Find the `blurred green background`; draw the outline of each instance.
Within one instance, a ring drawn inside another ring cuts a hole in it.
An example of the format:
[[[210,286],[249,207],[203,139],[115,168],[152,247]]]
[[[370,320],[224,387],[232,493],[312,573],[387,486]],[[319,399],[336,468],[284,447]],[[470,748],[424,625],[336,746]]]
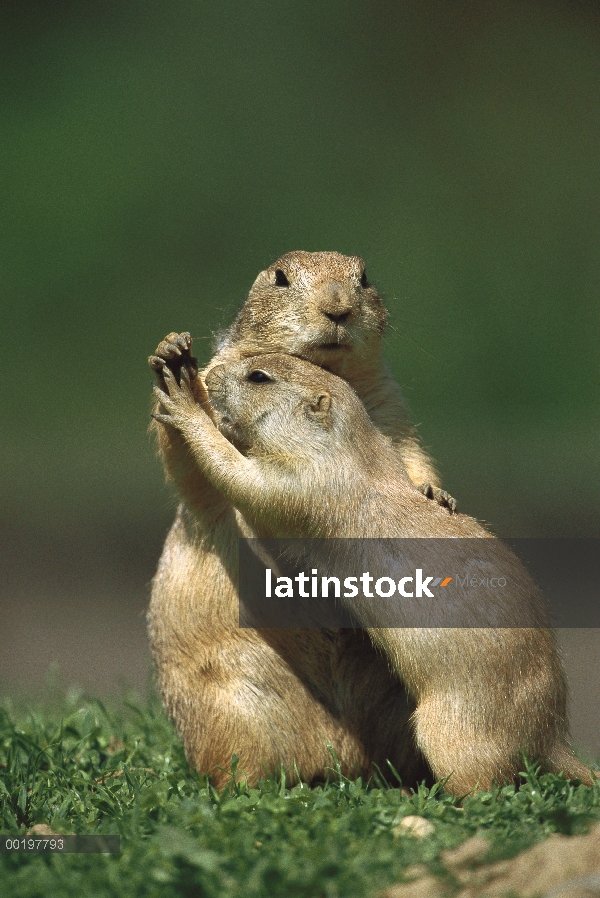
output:
[[[260,0],[254,3],[138,0],[3,3],[0,8],[2,253],[3,407],[0,535],[4,556],[4,639],[0,675],[9,680],[37,676],[54,659],[70,677],[103,685],[119,677],[140,681],[146,663],[143,615],[149,584],[174,505],[147,434],[151,374],[145,359],[169,330],[190,330],[201,361],[210,358],[211,333],[230,322],[258,271],[289,249],[333,250],[362,256],[392,315],[386,353],[422,434],[460,507],[507,536],[600,536],[599,384],[600,188],[600,14],[596,2],[421,0]],[[103,664],[109,640],[122,660]],[[62,633],[69,646],[53,649]]]

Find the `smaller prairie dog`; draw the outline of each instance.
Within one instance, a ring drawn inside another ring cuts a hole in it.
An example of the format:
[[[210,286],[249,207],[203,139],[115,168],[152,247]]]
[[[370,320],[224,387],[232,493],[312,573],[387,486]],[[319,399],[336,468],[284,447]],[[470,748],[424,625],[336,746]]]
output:
[[[493,539],[475,520],[463,515],[451,515],[416,491],[389,442],[374,427],[354,391],[338,377],[302,360],[274,353],[211,368],[205,379],[207,390],[202,402],[216,423],[196,403],[184,370],[180,387],[170,371],[164,370],[166,393],[156,387],[155,397],[165,411],[156,420],[177,429],[184,437],[198,467],[218,491],[243,515],[257,535],[277,537],[477,537]],[[540,596],[518,560],[497,540],[504,566],[511,565],[511,590],[503,600],[530,611],[531,624],[523,628],[378,628],[375,609],[367,622],[370,638],[383,649],[417,705],[413,718],[416,744],[438,779],[449,777],[446,789],[458,794],[514,779],[522,766],[522,752],[543,762],[547,769],[591,783],[590,772],[576,760],[567,742],[565,681],[551,630],[545,626]],[[364,620],[364,609],[356,604],[351,610]]]

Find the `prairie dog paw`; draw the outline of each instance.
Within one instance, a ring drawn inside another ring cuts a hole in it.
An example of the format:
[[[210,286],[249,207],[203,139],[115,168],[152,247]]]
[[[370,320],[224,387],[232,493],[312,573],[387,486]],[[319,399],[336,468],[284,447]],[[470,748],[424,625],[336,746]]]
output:
[[[175,376],[177,383],[181,383],[181,370],[185,369],[190,380],[194,380],[198,373],[198,360],[191,355],[192,338],[188,332],[180,333],[172,332],[163,340],[159,344],[154,354],[150,356],[148,360],[150,367],[157,372],[161,381],[160,385],[163,389],[164,369],[169,369]]]
[[[451,514],[456,512],[457,508],[457,501],[445,491],[437,487],[433,487],[429,482],[418,486],[419,491],[423,493],[425,497],[434,500],[440,505],[447,508]]]
[[[153,390],[159,413],[151,415],[154,419],[164,424],[169,424],[183,431],[190,418],[202,413],[197,403],[191,388],[191,381],[186,366],[181,366],[180,371],[180,383],[170,368],[165,365],[161,370],[163,386],[154,385]]]

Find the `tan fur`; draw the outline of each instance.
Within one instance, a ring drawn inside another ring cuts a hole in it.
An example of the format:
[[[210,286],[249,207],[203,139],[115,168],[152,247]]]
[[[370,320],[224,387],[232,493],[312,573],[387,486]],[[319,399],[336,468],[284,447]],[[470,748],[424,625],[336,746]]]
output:
[[[211,772],[218,787],[225,783],[232,753],[236,752],[251,782],[255,782],[264,770],[297,762],[303,780],[319,778],[330,760],[324,745],[330,740],[346,772],[368,772],[373,761],[381,765],[388,757],[409,784],[424,773],[409,721],[415,703],[388,670],[389,662],[375,651],[365,634],[346,632],[240,630],[237,626],[237,538],[247,528],[242,518],[201,473],[180,431],[159,425],[156,430],[166,471],[184,500],[168,537],[153,586],[149,617],[149,630],[162,696],[183,739],[190,762],[204,772]],[[234,325],[222,337],[212,366],[266,351],[292,353],[329,368],[351,382],[379,430],[388,436],[415,484],[439,482],[408,421],[401,394],[381,358],[381,337],[387,315],[374,289],[360,284],[364,268],[362,260],[333,253],[289,253],[259,275]],[[164,364],[176,371],[183,365],[193,376],[197,370],[190,352],[190,335],[170,334],[149,361],[161,381]],[[288,277],[289,287],[278,287],[275,282],[278,269]],[[198,402],[203,398],[201,380],[192,383]],[[437,489],[436,494],[443,503],[446,496]]]
[[[504,604],[530,622],[522,628],[387,628],[378,626],[378,604],[354,601],[352,609],[368,627],[369,635],[385,652],[416,706],[412,719],[416,743],[438,778],[450,777],[447,788],[458,794],[515,778],[522,764],[521,751],[542,760],[548,768],[591,782],[589,773],[572,755],[566,739],[566,687],[553,636],[546,623],[540,595],[515,556],[470,517],[449,514],[415,490],[388,439],[375,428],[355,393],[343,380],[304,361],[277,353],[212,367],[206,378],[214,421],[196,404],[185,375],[180,388],[170,372],[164,371],[168,397],[157,388],[156,397],[166,412],[157,419],[182,435],[197,466],[226,501],[241,512],[257,535],[282,537],[483,537],[502,563],[509,584],[503,595]],[[326,653],[310,658],[311,644],[301,645],[298,658],[309,663],[300,682],[310,682],[310,668],[326,659]],[[458,599],[475,620],[479,611],[477,592],[463,590]],[[370,709],[370,694],[361,693],[354,707],[358,715]],[[269,379],[264,384],[251,382],[248,375],[259,370]],[[398,733],[401,743],[406,744],[405,715]],[[328,686],[326,669],[315,678]],[[443,571],[445,538],[438,552]]]
[[[365,270],[363,259],[331,252],[311,253],[297,251],[283,255],[257,277],[232,327],[221,335],[216,354],[207,367],[268,352],[282,352],[303,358],[331,371],[349,382],[360,398],[377,428],[390,437],[409,476],[418,487],[429,483],[439,494],[439,477],[430,459],[419,444],[417,435],[409,420],[404,399],[382,356],[382,339],[388,315],[375,288],[360,284]],[[197,490],[189,480],[182,484],[176,474],[181,465],[181,444],[175,435],[159,430],[158,435],[166,469],[180,486],[182,495],[189,503],[192,490],[198,493],[199,507],[206,509],[205,483],[196,475]],[[173,333],[167,336],[149,361],[159,374],[165,362],[189,363],[190,337]],[[283,272],[290,283],[287,287],[276,286],[277,271]]]
[[[426,773],[410,739],[404,738],[414,706],[363,633],[314,631],[238,629],[237,570],[237,542],[227,556],[229,526],[237,533],[235,522],[225,517],[206,537],[200,533],[197,519],[181,508],[167,541],[156,577],[149,620],[152,645],[164,701],[184,743],[189,761],[202,772],[211,774],[217,789],[226,784],[233,753],[240,757],[240,767],[252,785],[282,764],[294,778],[294,764],[303,782],[324,778],[325,768],[333,763],[326,744],[331,743],[345,774],[369,773],[373,760],[383,766],[388,757],[409,782]],[[203,602],[202,584],[210,596],[223,596],[227,601]],[[203,580],[206,571],[212,579],[217,571],[218,579]]]
[[[372,762],[382,764],[388,757],[409,783],[424,772],[407,722],[415,706],[388,670],[388,662],[377,653],[364,635],[259,631],[237,629],[237,542],[245,523],[198,469],[181,434],[172,428],[156,427],[164,467],[183,500],[165,546],[154,582],[149,613],[149,632],[163,700],[182,737],[191,763],[214,776],[217,786],[228,780],[216,765],[229,769],[233,751],[241,757],[240,765],[253,781],[264,770],[297,762],[304,780],[318,778],[331,760],[324,746],[330,740],[345,771],[368,771]],[[416,484],[431,483],[440,502],[447,497],[438,487],[438,479],[409,422],[401,393],[381,357],[382,340],[387,314],[374,287],[361,285],[365,264],[359,259],[338,254],[295,252],[281,257],[257,278],[233,326],[222,336],[212,366],[267,351],[295,354],[327,367],[349,380],[360,395],[378,428],[389,436]],[[191,337],[172,333],[160,344],[150,362],[161,382],[165,363],[177,372],[183,364],[193,377],[198,370],[191,356]],[[284,271],[290,286],[276,286],[276,271]],[[194,380],[197,401],[201,399],[199,378]]]

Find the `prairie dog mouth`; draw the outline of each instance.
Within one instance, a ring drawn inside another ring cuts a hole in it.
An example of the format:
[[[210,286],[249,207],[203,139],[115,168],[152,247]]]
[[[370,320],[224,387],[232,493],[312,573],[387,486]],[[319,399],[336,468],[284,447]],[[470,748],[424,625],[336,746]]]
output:
[[[236,447],[239,451],[243,453],[247,451],[249,447],[241,432],[237,424],[233,421],[229,415],[225,414],[220,416],[216,426],[224,437]]]
[[[352,346],[348,343],[328,342],[307,345],[292,354],[299,358],[322,367],[326,367],[324,361],[330,359],[332,364],[338,356],[342,354],[346,355],[352,352]]]

